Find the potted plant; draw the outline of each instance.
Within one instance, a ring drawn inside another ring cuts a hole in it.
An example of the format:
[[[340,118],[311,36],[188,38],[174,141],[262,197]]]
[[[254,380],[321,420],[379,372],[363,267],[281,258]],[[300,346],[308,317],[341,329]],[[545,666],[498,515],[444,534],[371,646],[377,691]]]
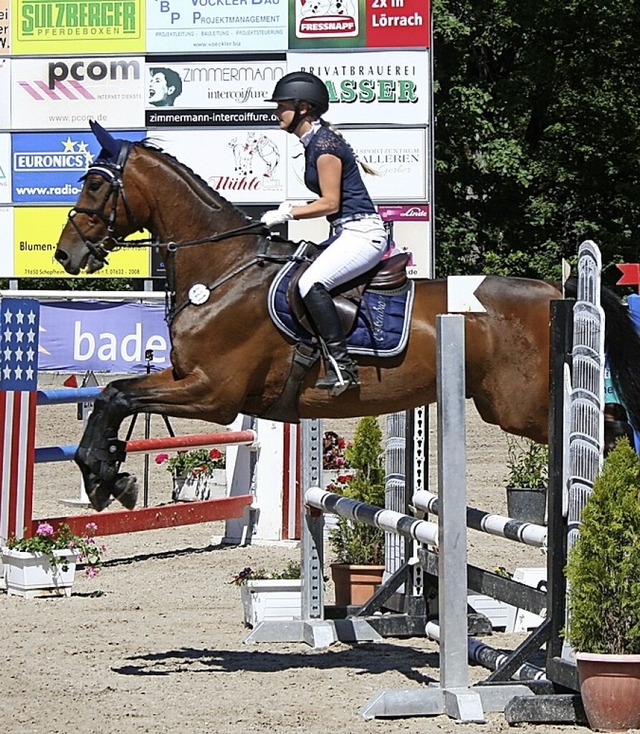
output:
[[[272,620],[297,619],[301,618],[301,568],[300,563],[290,561],[286,568],[279,572],[268,572],[263,569],[254,570],[250,567],[246,567],[232,579],[232,583],[240,586],[244,615],[244,622],[247,627],[254,627],[262,621]]]
[[[203,448],[179,451],[172,458],[166,453],[160,453],[154,458],[157,464],[164,464],[173,477],[173,485],[172,500],[177,501],[193,501],[208,500],[211,495],[211,484],[226,485],[226,455],[216,448],[209,449]]]
[[[335,584],[336,604],[340,606],[363,604],[372,594],[381,582],[384,571],[384,548],[385,536],[383,530],[343,518],[339,518],[336,526],[329,532],[329,541],[335,555],[336,562],[331,565],[332,576]],[[348,498],[381,507],[385,505],[385,474],[381,429],[377,417],[364,417],[358,422],[353,443],[346,447],[345,455],[352,472],[328,488]]]
[[[548,478],[548,464],[549,460],[548,447],[528,439],[518,439],[508,435],[507,440],[508,451],[507,458],[507,515],[513,519],[543,525],[545,521]]]
[[[2,551],[6,588],[9,595],[17,595],[29,598],[53,593],[70,596],[75,577],[76,563],[85,563],[85,574],[91,578],[97,574],[104,546],[98,545],[95,540],[96,524],[91,522],[86,525],[86,534],[82,536],[74,535],[66,522],[56,531],[51,524],[45,522],[39,524],[34,536],[21,538],[9,537]]]
[[[590,726],[595,730],[616,731],[640,727],[640,460],[626,438],[621,438],[608,455],[583,510],[579,536],[570,551],[566,570],[569,592],[567,639],[575,650],[582,698]]]

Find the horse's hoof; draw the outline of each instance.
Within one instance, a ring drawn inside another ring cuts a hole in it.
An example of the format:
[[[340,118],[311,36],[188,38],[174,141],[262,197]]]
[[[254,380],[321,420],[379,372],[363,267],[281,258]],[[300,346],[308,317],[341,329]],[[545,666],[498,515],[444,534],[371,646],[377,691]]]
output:
[[[138,496],[138,487],[136,478],[128,473],[121,473],[117,475],[112,494],[114,498],[120,502],[126,509],[131,510],[135,508]]]
[[[106,494],[98,488],[94,488],[93,490],[85,490],[92,506],[96,511],[100,512],[110,505],[112,501],[112,499],[109,494]]]

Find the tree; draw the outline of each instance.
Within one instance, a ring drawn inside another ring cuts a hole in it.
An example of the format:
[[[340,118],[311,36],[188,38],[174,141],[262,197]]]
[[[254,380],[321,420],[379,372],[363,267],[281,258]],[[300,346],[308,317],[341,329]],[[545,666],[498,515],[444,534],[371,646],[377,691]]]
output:
[[[640,16],[640,7],[625,0],[527,0],[516,3],[498,0],[434,0],[434,20],[436,204],[436,264],[439,275],[454,272],[488,272],[558,278],[560,258],[575,259],[578,243],[589,237],[602,248],[606,279],[613,280],[618,274],[614,263],[635,260],[640,220],[640,113],[638,79],[640,60],[635,32]]]

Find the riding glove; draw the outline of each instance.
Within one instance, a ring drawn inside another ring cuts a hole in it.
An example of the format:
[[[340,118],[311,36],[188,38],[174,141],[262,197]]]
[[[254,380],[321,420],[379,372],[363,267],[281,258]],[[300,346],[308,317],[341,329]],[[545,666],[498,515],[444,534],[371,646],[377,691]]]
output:
[[[282,202],[277,210],[271,210],[264,213],[261,218],[261,222],[265,224],[268,228],[272,228],[278,225],[293,219],[292,211],[293,205],[291,202]]]

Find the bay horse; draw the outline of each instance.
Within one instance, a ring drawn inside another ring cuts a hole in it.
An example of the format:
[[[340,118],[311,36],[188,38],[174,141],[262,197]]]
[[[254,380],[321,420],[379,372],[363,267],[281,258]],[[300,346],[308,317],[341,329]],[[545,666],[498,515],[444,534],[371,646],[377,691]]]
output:
[[[91,126],[103,148],[98,159],[89,167],[76,205],[70,212],[54,255],[70,275],[100,270],[112,248],[132,246],[122,238],[144,228],[151,232],[165,260],[173,307],[170,312],[171,367],[162,371],[109,383],[97,399],[74,458],[83,474],[86,491],[95,510],[103,510],[115,497],[128,509],[136,506],[137,480],[119,469],[125,457],[118,431],[125,417],[142,411],[228,424],[240,413],[291,421],[291,413],[277,411],[292,366],[297,342],[276,329],[266,306],[270,284],[297,247],[293,243],[270,235],[181,162],[150,143],[117,140],[95,123]],[[541,280],[487,276],[476,293],[487,312],[465,314],[467,397],[472,398],[482,419],[511,433],[547,442],[549,389],[549,303],[563,296],[556,286]],[[314,387],[320,367],[317,361],[300,377],[293,418],[342,418],[384,414],[433,403],[436,399],[436,315],[447,312],[446,280],[417,280],[405,350],[393,357],[358,357],[362,385],[335,397]],[[629,411],[632,424],[640,426],[640,390],[631,365],[640,358],[640,341],[622,303],[607,290],[602,297],[607,316],[606,344],[614,382]]]

